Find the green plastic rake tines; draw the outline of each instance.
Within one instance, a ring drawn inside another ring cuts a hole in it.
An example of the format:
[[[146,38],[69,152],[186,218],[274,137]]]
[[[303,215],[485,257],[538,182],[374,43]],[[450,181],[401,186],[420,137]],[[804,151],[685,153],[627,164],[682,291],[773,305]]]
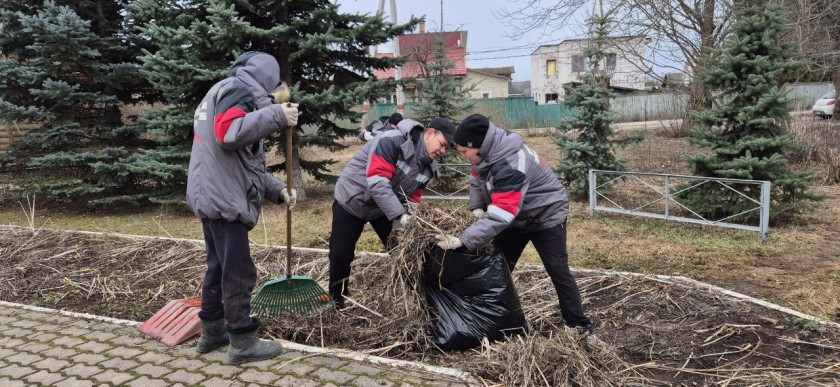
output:
[[[292,275],[292,217],[291,204],[286,209],[287,220],[286,225],[286,273],[285,277],[266,282],[252,299],[252,313],[259,317],[277,317],[284,312],[297,313],[312,312],[331,308],[333,304],[329,296],[317,283],[312,277]],[[286,129],[286,154],[290,156],[293,152],[293,137],[294,127]],[[291,190],[293,181],[292,168],[286,168],[288,188]],[[289,73],[287,72],[286,85],[291,84]],[[275,253],[281,250],[274,248]]]
[[[329,296],[312,277],[295,275],[273,280],[265,283],[254,297],[251,304],[253,314],[259,317],[277,317],[283,312],[299,313],[312,312],[331,308],[333,304]]]

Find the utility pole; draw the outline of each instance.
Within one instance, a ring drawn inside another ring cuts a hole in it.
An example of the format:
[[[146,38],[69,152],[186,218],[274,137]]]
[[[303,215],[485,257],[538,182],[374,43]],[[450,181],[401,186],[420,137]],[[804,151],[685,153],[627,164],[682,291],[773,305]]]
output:
[[[395,79],[398,83],[396,89],[397,103],[397,109],[400,114],[404,114],[404,98],[402,86],[399,82],[401,79],[401,66],[397,66],[395,70]],[[397,24],[396,0],[390,0],[391,14],[391,20],[393,24]],[[397,58],[400,56],[399,43],[399,35],[394,40],[394,57]]]
[[[440,31],[444,31],[444,27],[443,16],[444,13],[443,8],[443,0],[441,0],[440,3]]]
[[[386,0],[379,0],[379,4],[377,9],[376,16],[378,18],[382,16],[384,9],[384,1]],[[378,45],[374,46],[369,47],[369,52],[370,52],[372,48],[372,54],[371,52],[372,57],[376,57],[376,56],[378,52]]]
[[[404,96],[402,86],[398,83],[396,88],[397,105],[397,109],[400,114],[404,114]],[[395,0],[390,0],[391,18],[391,22],[396,25],[397,23],[397,17],[396,4]],[[393,47],[394,58],[398,58],[400,56],[399,45],[399,36],[394,38]],[[384,9],[385,0],[380,0],[377,10],[377,16],[382,16]],[[398,82],[401,80],[401,66],[397,66],[395,70],[395,80]],[[374,47],[372,55],[376,57],[378,47]]]

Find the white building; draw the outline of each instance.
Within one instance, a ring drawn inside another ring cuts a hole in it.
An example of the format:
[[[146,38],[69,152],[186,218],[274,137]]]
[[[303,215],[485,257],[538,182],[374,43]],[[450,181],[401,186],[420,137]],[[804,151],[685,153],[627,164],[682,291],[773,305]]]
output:
[[[463,81],[462,85],[473,86],[469,94],[469,99],[506,98],[509,94],[509,89],[514,71],[514,66],[506,66],[508,67],[486,68],[467,68],[467,74]]]
[[[537,48],[531,55],[531,95],[538,104],[545,104],[550,102],[564,99],[565,88],[578,83],[589,67],[586,61],[585,49],[592,42],[588,39],[569,39],[555,45],[544,45]],[[601,63],[600,68],[611,74],[610,86],[617,89],[632,90],[645,90],[645,78],[643,58],[645,57],[645,47],[649,40],[642,36],[611,37],[605,49],[608,53],[605,63]]]

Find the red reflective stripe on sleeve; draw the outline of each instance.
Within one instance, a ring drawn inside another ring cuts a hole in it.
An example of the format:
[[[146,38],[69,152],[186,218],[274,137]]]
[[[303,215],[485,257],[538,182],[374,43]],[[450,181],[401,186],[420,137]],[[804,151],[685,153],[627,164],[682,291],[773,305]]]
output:
[[[475,178],[476,176],[477,178],[477,176],[474,170],[474,167],[470,167],[470,172],[471,176]]]
[[[520,201],[522,197],[522,193],[517,191],[518,192],[500,192],[491,194],[491,204],[515,216],[518,214],[518,206]]]
[[[216,116],[214,122],[214,131],[215,135],[219,142],[224,142],[224,138],[233,120],[237,118],[245,116],[246,114],[243,110],[237,107],[232,107],[226,111],[217,115]]]
[[[409,198],[410,201],[417,203],[419,203],[421,199],[422,194],[424,193],[424,189],[417,189]]]
[[[372,154],[368,168],[366,177],[382,176],[390,180],[393,176],[395,170],[395,166],[391,164],[381,157],[375,154]]]

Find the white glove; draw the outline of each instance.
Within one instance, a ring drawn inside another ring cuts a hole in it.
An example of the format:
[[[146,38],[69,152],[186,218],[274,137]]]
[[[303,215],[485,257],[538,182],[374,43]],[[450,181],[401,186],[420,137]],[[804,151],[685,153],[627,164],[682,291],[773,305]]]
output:
[[[488,216],[485,210],[484,210],[480,208],[477,208],[472,210],[472,214],[474,217],[479,219],[484,218]]]
[[[404,213],[404,214],[400,216],[399,220],[402,226],[405,226],[411,221],[412,217],[412,216],[407,213]]]
[[[394,219],[392,229],[394,230],[399,229],[406,226],[411,220],[412,216],[407,213],[403,213],[399,218]]]
[[[297,199],[296,189],[291,189],[291,194],[289,193],[289,189],[287,188],[282,190],[281,189],[281,194],[283,201],[289,206],[289,210],[295,206]]]
[[[297,125],[298,118],[299,114],[298,108],[299,104],[289,103],[285,103],[279,105],[285,117],[287,124],[289,127]]]
[[[437,244],[438,247],[445,250],[453,250],[463,246],[462,241],[458,238],[454,236],[450,235],[439,235],[435,237],[439,241]]]
[[[363,137],[365,141],[370,141],[374,136],[368,131],[364,131],[363,133]]]

